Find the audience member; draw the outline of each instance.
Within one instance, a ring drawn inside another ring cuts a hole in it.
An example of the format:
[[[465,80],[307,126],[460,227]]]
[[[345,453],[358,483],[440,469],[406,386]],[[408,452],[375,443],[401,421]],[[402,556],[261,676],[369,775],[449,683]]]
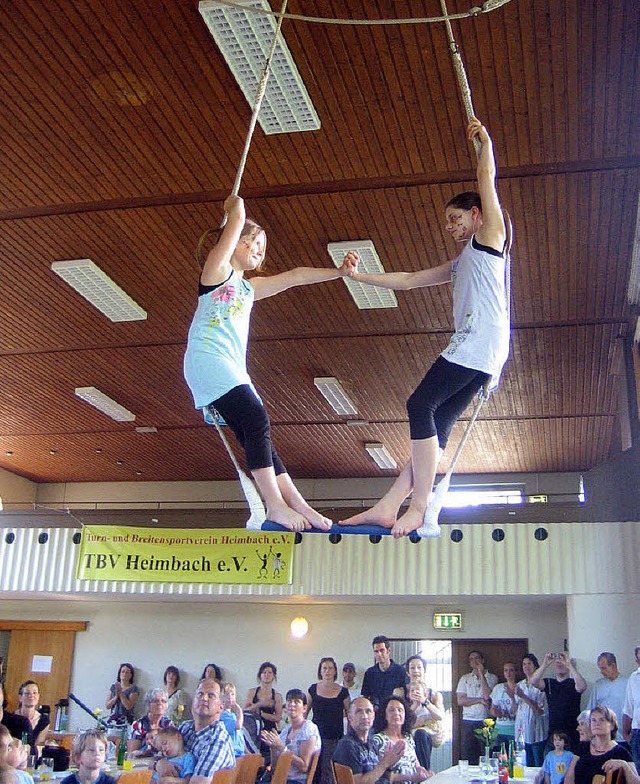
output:
[[[195,756],[190,752],[186,752],[184,746],[184,739],[179,729],[171,725],[159,730],[155,737],[154,746],[161,754],[174,768],[176,776],[181,779],[188,779],[193,775],[195,768]],[[159,777],[158,772],[154,770],[151,779],[153,782],[158,781]]]
[[[6,727],[11,737],[21,739],[24,734],[29,735],[32,729],[28,720],[24,717],[18,714],[9,712],[4,709],[5,700],[4,699],[4,687],[0,683],[0,725]]]
[[[135,671],[131,663],[122,663],[119,668],[117,679],[111,686],[106,698],[105,705],[110,714],[108,721],[115,723],[133,723],[134,710],[139,694],[139,689],[134,683]]]
[[[577,722],[578,746],[575,753],[582,743],[589,743],[591,739],[590,718],[590,710],[584,710],[578,715]]]
[[[631,762],[631,756],[627,749],[617,743],[614,739],[618,730],[617,716],[609,707],[599,706],[590,711],[591,740],[589,744],[581,744],[579,751],[579,756],[574,756],[567,772],[565,779],[566,784],[592,784],[593,776],[597,774],[603,774],[603,766],[606,761],[612,759],[617,759]]]
[[[282,695],[276,691],[273,685],[277,679],[277,669],[275,665],[267,661],[260,665],[257,676],[258,686],[249,690],[245,699],[244,710],[251,712],[262,721],[263,730],[271,731],[276,729],[282,717],[283,706]]]
[[[585,691],[587,686],[584,679],[577,670],[574,663],[565,652],[561,653],[547,653],[542,664],[532,676],[530,682],[545,692],[549,708],[549,733],[563,730],[569,737],[573,749],[578,741],[576,728],[577,717],[580,712],[580,695]],[[542,678],[544,672],[552,663],[554,668],[554,678]]]
[[[235,767],[235,757],[229,735],[219,718],[223,708],[221,696],[220,684],[215,680],[208,679],[200,682],[193,699],[192,706],[193,719],[182,723],[179,728],[184,740],[185,748],[194,755],[196,762],[190,784],[209,784],[216,771]],[[155,769],[159,775],[159,784],[183,784],[175,766],[166,759],[156,760]]]
[[[518,685],[516,681],[516,665],[512,662],[505,662],[503,666],[503,674],[506,682],[496,684],[493,688],[490,696],[491,702],[490,715],[496,719],[496,726],[498,733],[496,743],[499,747],[503,743],[507,744],[515,739],[515,720],[517,712],[516,690]]]
[[[201,680],[209,679],[217,680],[218,682],[222,682],[222,672],[220,668],[217,664],[213,663],[208,663],[204,668],[201,676]]]
[[[566,775],[574,755],[569,749],[569,739],[566,733],[562,732],[554,732],[551,738],[553,745],[553,750],[549,752],[545,758],[542,768],[544,775],[544,780],[545,784],[563,784]]]
[[[599,705],[604,705],[612,709],[617,717],[622,717],[628,679],[619,672],[615,655],[610,652],[603,652],[598,656],[597,665],[602,675],[594,684],[587,707],[591,709]],[[623,738],[620,727],[616,740],[621,741]]]
[[[382,702],[394,694],[394,689],[404,689],[408,682],[408,677],[404,668],[400,665],[395,663],[391,657],[390,639],[383,635],[377,635],[372,642],[375,664],[367,669],[364,676],[362,686],[362,695],[368,698],[374,706],[376,713],[374,728],[378,729],[382,727],[384,717],[378,714],[377,709]]]
[[[237,694],[235,685],[230,682],[224,682],[222,685],[223,710],[220,717],[230,737],[236,758],[242,756],[246,753],[246,747],[242,730],[244,721],[244,714],[237,702]]]
[[[354,777],[354,784],[375,784],[381,780],[388,770],[399,761],[404,753],[406,744],[404,740],[389,744],[380,756],[370,734],[374,720],[374,709],[372,704],[366,697],[360,697],[351,702],[348,716],[349,728],[345,737],[339,741],[333,756],[334,762],[347,766],[352,770]]]
[[[416,654],[409,657],[405,665],[409,678],[409,700],[413,701],[411,694],[412,689],[417,686],[421,686],[424,692],[424,698],[420,706],[412,706],[416,719],[414,726],[414,740],[419,761],[424,768],[430,769],[431,752],[433,748],[438,748],[445,740],[443,721],[445,715],[443,698],[441,693],[431,688],[426,681],[426,661],[420,656]]]
[[[34,780],[31,774],[25,769],[28,757],[30,753],[30,746],[24,744],[19,740],[13,737],[7,756],[7,764],[15,769],[17,774],[18,784],[34,784]]]
[[[147,713],[132,724],[129,740],[127,742],[127,749],[133,757],[153,756],[154,752],[153,741],[159,730],[172,725],[171,719],[165,715],[168,702],[167,693],[162,689],[155,689],[149,691],[145,696],[145,703],[147,707]]]
[[[523,732],[525,743],[527,766],[542,767],[545,747],[548,734],[547,702],[545,693],[531,683],[531,678],[540,665],[534,653],[527,653],[522,660],[522,668],[525,678],[517,684],[516,693],[517,710],[516,717],[516,727]]]
[[[361,690],[356,681],[356,666],[351,662],[347,662],[343,665],[342,672],[342,684],[349,692],[350,701],[352,701],[361,695]]]
[[[632,673],[628,680],[623,711],[622,721],[623,725],[623,735],[625,739],[630,742],[630,747],[634,762],[637,768],[640,769],[640,646],[634,647],[634,654],[638,665],[638,669]]]
[[[166,668],[163,679],[168,699],[166,714],[175,726],[179,726],[182,721],[191,719],[190,706],[191,700],[187,692],[183,689],[179,688],[180,678],[180,673],[178,667],[171,665]]]
[[[394,745],[400,741],[404,741],[405,745],[403,753],[399,760],[383,773],[382,781],[391,784],[398,782],[422,782],[433,774],[419,764],[411,731],[413,726],[414,718],[407,704],[403,698],[393,695],[380,704],[380,712],[383,717],[383,725],[381,731],[373,736],[373,743],[379,757],[383,756],[387,748]]]
[[[304,784],[313,753],[321,749],[321,741],[317,726],[312,722],[305,719],[307,696],[299,689],[292,689],[287,692],[285,708],[289,723],[278,735],[277,730],[263,730],[261,735],[265,742],[270,747],[272,768],[277,764],[277,759],[283,751],[291,751],[293,755],[291,766],[287,780],[293,784]]]
[[[482,727],[484,719],[489,717],[491,691],[497,683],[497,677],[485,669],[483,653],[473,650],[469,654],[469,664],[472,671],[461,677],[457,685],[456,692],[457,704],[462,707],[461,735],[460,742],[460,757],[468,760],[473,766],[478,764],[482,746],[479,740],[474,733],[474,729]]]
[[[62,784],[116,784],[116,780],[105,773],[102,769],[105,763],[107,750],[107,736],[101,729],[90,729],[78,734],[74,740],[71,755],[72,762],[77,766],[78,770],[62,779]]]
[[[311,711],[313,715],[313,722],[317,725],[322,744],[322,748],[315,781],[324,784],[333,784],[334,778],[331,760],[338,742],[344,735],[344,718],[348,713],[350,702],[349,692],[346,688],[336,683],[337,677],[337,665],[333,657],[323,657],[320,661],[318,668],[318,682],[309,686],[308,693],[308,705],[307,716]]]
[[[32,680],[27,680],[20,685],[19,690],[19,700],[20,706],[17,713],[27,719],[30,726],[30,730],[28,734],[29,744],[32,748],[36,748],[41,749],[44,745],[50,725],[49,715],[38,710],[40,702],[40,693],[38,684]]]

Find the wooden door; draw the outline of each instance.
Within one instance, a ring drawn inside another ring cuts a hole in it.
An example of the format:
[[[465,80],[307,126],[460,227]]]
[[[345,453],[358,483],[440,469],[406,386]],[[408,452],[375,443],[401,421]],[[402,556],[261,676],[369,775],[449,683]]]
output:
[[[5,697],[7,698],[9,710],[16,710],[19,685],[26,680],[33,680],[39,684],[41,704],[50,706],[52,725],[55,718],[55,704],[62,698],[67,698],[69,693],[76,631],[86,629],[86,623],[24,622],[0,621],[0,627],[10,631],[9,647],[6,665]],[[51,665],[50,672],[34,672],[32,669],[35,657],[51,657]]]
[[[485,665],[488,671],[498,676],[498,681],[503,681],[503,664],[508,661],[516,663],[517,669],[516,680],[524,678],[520,668],[521,660],[528,651],[528,639],[486,640],[478,640],[467,640],[453,641],[452,658],[452,686],[453,724],[453,743],[452,747],[453,763],[457,762],[460,756],[460,726],[462,711],[457,705],[455,692],[458,681],[462,676],[470,671],[468,657],[471,651],[478,650],[484,655]]]

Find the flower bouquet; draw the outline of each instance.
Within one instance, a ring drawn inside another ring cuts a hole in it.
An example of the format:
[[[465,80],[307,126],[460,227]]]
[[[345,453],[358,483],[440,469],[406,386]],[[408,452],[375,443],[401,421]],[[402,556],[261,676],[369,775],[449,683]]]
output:
[[[495,725],[495,720],[492,718],[485,718],[483,721],[483,726],[474,729],[474,733],[479,740],[484,744],[484,754],[480,765],[482,774],[488,774],[492,772],[489,764],[490,749],[495,743],[498,736],[498,729]]]

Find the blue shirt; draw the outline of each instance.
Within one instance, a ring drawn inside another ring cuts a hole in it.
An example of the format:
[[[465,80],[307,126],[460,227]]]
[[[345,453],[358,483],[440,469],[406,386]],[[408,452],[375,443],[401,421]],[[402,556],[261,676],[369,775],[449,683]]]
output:
[[[373,770],[379,764],[379,758],[378,753],[373,743],[372,736],[368,736],[366,741],[362,741],[356,734],[350,726],[346,735],[338,743],[332,758],[334,762],[347,766],[357,775],[361,774],[365,774]]]
[[[564,780],[567,771],[574,755],[571,751],[566,750],[559,755],[552,751],[548,753],[544,761],[543,768],[543,772],[549,775],[551,784],[561,784]]]

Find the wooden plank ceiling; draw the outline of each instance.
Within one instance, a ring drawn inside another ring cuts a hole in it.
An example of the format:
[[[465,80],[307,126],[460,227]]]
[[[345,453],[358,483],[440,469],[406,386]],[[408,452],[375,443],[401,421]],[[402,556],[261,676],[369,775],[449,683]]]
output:
[[[205,426],[182,379],[181,364],[198,281],[192,250],[201,231],[220,221],[222,201],[231,188],[251,113],[199,14],[196,0],[16,0],[0,4],[0,116],[3,142],[0,187],[0,467],[37,481],[230,480],[234,471],[214,432]],[[579,471],[596,466],[620,448],[618,412],[622,372],[622,340],[634,320],[626,299],[640,178],[640,5],[634,0],[513,0],[490,13],[453,23],[471,81],[476,110],[494,136],[500,172],[499,193],[515,224],[512,352],[500,389],[484,409],[460,463],[460,472]],[[317,132],[270,136],[256,129],[241,192],[269,235],[269,273],[304,265],[327,267],[327,242],[370,238],[389,272],[439,264],[455,252],[443,229],[442,207],[455,191],[473,187],[473,150],[465,143],[463,113],[442,24],[383,27],[331,26],[285,21],[284,35],[323,124]],[[452,326],[450,287],[399,293],[397,310],[358,311],[341,281],[286,293],[255,305],[249,367],[271,413],[275,443],[295,477],[368,477],[382,474],[362,449],[366,441],[382,441],[400,464],[409,455],[405,399],[446,342]],[[52,261],[90,257],[149,312],[147,321],[113,325],[51,272]],[[369,19],[439,15],[439,0],[290,0],[290,13]],[[337,376],[356,402],[365,426],[351,427],[328,407],[312,385],[316,376]],[[97,386],[136,414],[136,423],[117,424],[73,396],[79,386]],[[469,0],[449,0],[450,13],[468,11]],[[156,426],[157,434],[138,434],[135,426]]]

